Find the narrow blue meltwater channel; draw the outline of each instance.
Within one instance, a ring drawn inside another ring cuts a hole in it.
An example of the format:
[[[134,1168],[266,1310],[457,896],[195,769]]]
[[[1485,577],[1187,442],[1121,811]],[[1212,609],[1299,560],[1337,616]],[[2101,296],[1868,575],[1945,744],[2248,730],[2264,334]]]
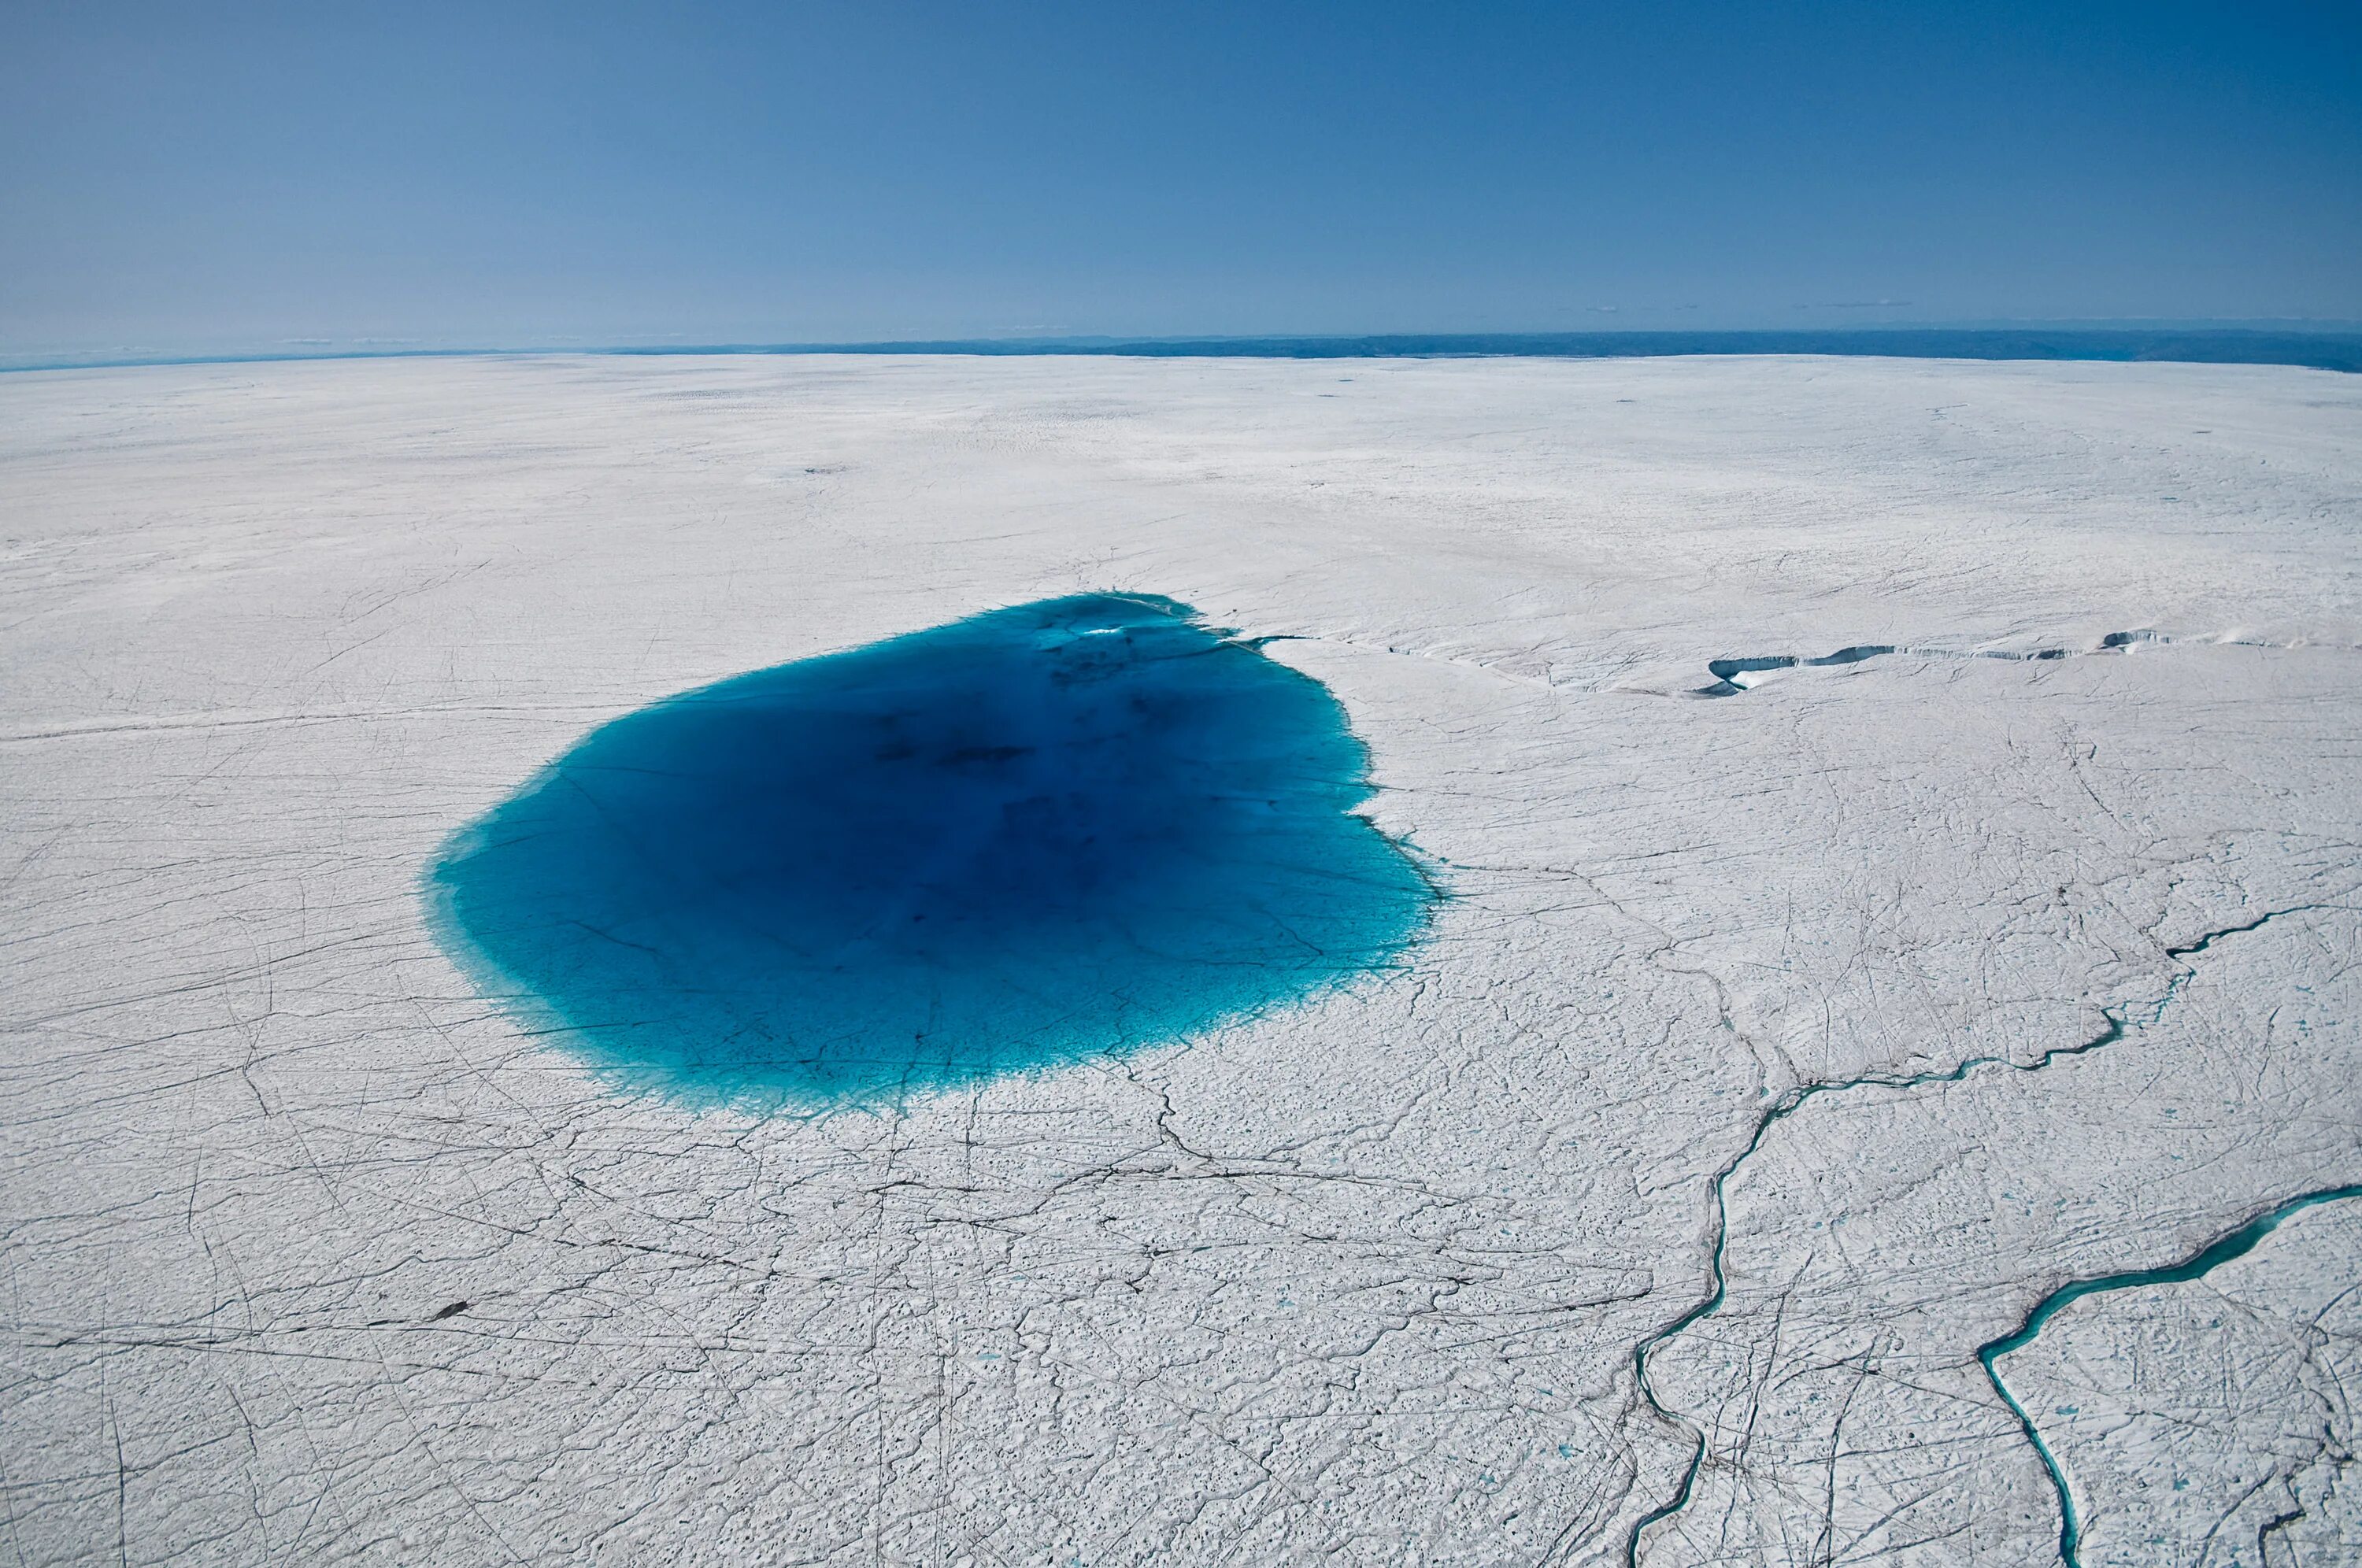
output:
[[[658,702],[594,731],[446,845],[426,878],[437,937],[480,985],[625,1082],[692,1098],[822,1107],[962,1085],[1154,1044],[1293,1002],[1390,962],[1420,930],[1435,895],[1415,865],[1352,810],[1371,794],[1365,753],[1324,686],[1201,625],[1187,607],[1156,597],[1087,595],[1013,607],[852,650],[750,673]]]

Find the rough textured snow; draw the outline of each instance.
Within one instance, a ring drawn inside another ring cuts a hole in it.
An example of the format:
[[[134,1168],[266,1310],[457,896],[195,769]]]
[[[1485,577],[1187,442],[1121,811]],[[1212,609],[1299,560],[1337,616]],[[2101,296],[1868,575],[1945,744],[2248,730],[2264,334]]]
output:
[[[2361,1181],[2362,380],[2293,369],[1798,360],[1341,362],[557,359],[62,371],[0,378],[6,1165],[0,1551],[16,1562],[2042,1562],[2061,1549],[2055,1482],[1979,1355],[2070,1281],[2170,1265],[2293,1197]],[[623,1098],[477,995],[427,939],[417,878],[439,842],[598,723],[693,685],[994,607],[1096,588],[1171,595],[1327,682],[1374,754],[1376,823],[1420,854],[1451,897],[1400,973],[1187,1045],[811,1120]],[[2081,1298],[1995,1366],[2075,1492],[2084,1562],[2334,1562],[2351,1555],[2357,1203],[2322,1204],[2198,1281]]]

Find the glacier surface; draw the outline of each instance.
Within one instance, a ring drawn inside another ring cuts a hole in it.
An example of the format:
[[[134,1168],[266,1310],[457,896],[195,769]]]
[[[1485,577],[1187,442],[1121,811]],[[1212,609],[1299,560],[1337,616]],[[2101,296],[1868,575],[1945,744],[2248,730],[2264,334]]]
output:
[[[8,977],[0,1551],[13,1562],[2338,1562],[2362,1540],[2351,1466],[2362,1182],[2362,380],[2292,368],[1809,359],[1362,361],[540,358],[61,370],[0,377],[6,670],[0,721]],[[1163,595],[1328,688],[1366,747],[1374,793],[1352,807],[1445,891],[1418,941],[1359,980],[1197,1023],[1179,1042],[804,1113],[619,1085],[452,964],[419,889],[441,845],[591,732],[679,692],[988,612],[1079,594]]]

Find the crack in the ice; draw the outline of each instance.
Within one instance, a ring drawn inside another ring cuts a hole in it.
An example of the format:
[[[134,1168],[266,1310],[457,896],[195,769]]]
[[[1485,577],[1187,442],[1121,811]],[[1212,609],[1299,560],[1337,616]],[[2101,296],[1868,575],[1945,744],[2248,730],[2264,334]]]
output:
[[[1727,1184],[1760,1148],[1773,1127],[1818,1096],[1862,1088],[1911,1088],[1962,1081],[1980,1068],[1993,1066],[2022,1073],[2037,1073],[2058,1060],[2098,1051],[2123,1039],[2126,1027],[2122,1009],[2101,1009],[2107,1026],[2087,1041],[2049,1049],[2027,1064],[1995,1056],[1970,1057],[1945,1070],[1902,1076],[1873,1076],[1797,1086],[1760,1115],[1747,1143],[1717,1170],[1710,1184],[1711,1205],[1710,1288],[1705,1298],[1657,1333],[1640,1342],[1633,1352],[1633,1370],[1639,1396],[1661,1419],[1678,1428],[1687,1426],[1658,1399],[1647,1377],[1651,1353],[1720,1309],[1727,1297],[1726,1254],[1728,1240]],[[1642,1516],[1630,1529],[1624,1556],[1628,1568],[1637,1568],[1643,1538],[1651,1527],[1683,1511],[1691,1499],[1705,1454],[1707,1437],[1700,1427],[1674,1496]],[[2181,959],[2204,952],[2221,938],[2251,932],[2287,915],[2341,905],[2305,904],[2267,912],[2250,922],[2209,932],[2189,943],[2164,949],[2167,958]],[[2196,971],[2185,964],[2149,1009],[2147,1023],[2153,1025]],[[2050,1457],[2021,1411],[2018,1416],[2047,1467]],[[2362,1193],[2362,1188],[2333,1188],[2334,1193]],[[2068,1568],[2079,1568],[2073,1556],[2065,1556]],[[2062,1530],[2062,1548],[2070,1540]]]
[[[2258,648],[2290,646],[2227,636],[2179,636],[2147,628],[2106,633],[2094,646],[2081,647],[2054,646],[2025,649],[1959,649],[1903,645],[1870,644],[1849,646],[1821,657],[1781,655],[1715,658],[1706,663],[1713,683],[1693,690],[1691,696],[1718,698],[1738,695],[1758,683],[1750,678],[1779,669],[1843,666],[1893,655],[1937,659],[1997,659],[2014,661],[2048,661],[2123,652],[2141,644],[2172,645],[2179,644]]]

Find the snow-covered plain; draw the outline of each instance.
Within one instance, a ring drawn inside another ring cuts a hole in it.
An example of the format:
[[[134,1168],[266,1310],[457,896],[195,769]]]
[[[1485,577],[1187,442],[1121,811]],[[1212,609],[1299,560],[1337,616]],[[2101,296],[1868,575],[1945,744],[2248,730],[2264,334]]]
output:
[[[1369,362],[554,358],[147,369],[0,377],[0,797],[6,972],[0,1555],[45,1562],[2039,1562],[2060,1555],[2062,1476],[2086,1563],[2349,1561],[2362,1204],[2322,1203],[2197,1280],[2083,1296],[1987,1370],[1980,1356],[2072,1282],[2173,1266],[2289,1200],[2362,1177],[2362,380],[2292,369],[1797,359]],[[438,844],[597,723],[700,682],[1087,588],[1169,594],[1330,684],[1374,757],[1374,820],[1422,857],[1451,896],[1400,973],[1202,1040],[880,1109],[800,1119],[624,1097],[477,994],[428,938],[417,883]]]

